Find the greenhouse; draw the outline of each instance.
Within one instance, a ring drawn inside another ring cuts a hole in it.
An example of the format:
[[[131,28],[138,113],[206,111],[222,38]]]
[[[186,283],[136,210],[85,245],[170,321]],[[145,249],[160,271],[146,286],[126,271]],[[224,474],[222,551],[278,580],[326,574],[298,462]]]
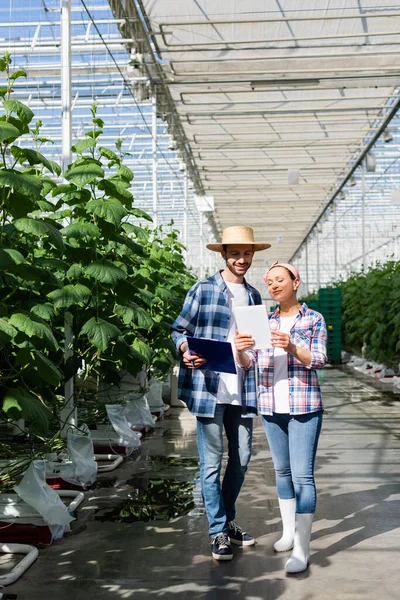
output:
[[[4,0],[0,5],[0,598],[118,598],[281,599],[398,598],[400,411],[400,4],[342,0],[327,2],[195,0]]]

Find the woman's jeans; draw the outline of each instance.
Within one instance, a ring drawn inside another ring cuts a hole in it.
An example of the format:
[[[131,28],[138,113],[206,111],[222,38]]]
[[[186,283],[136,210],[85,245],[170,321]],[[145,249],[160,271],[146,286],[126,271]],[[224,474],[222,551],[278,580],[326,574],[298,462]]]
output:
[[[228,531],[227,523],[235,518],[235,503],[244,480],[251,454],[253,418],[242,418],[242,412],[241,407],[227,404],[217,404],[214,417],[210,418],[197,417],[197,437],[200,462],[200,476],[202,493],[209,524],[209,537],[214,537],[219,533]],[[221,488],[220,474],[224,448],[223,443],[223,432],[224,428],[228,442],[228,460]]]
[[[279,499],[287,499],[296,498],[296,512],[303,514],[315,513],[316,503],[316,490],[314,478],[314,468],[316,452],[322,423],[322,411],[298,415],[275,413],[271,416],[263,415],[262,420],[267,437],[272,457],[276,475],[276,482]]]

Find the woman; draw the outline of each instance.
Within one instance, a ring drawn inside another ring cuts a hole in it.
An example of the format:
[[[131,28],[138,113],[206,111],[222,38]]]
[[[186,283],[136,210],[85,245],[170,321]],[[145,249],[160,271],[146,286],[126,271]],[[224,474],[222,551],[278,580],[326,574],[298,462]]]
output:
[[[326,365],[326,348],[327,332],[325,323],[321,314],[308,308],[306,304],[300,305],[296,296],[300,281],[300,275],[295,267],[287,263],[275,262],[263,276],[272,299],[279,303],[279,308],[269,316],[270,321],[272,349],[250,350],[255,341],[248,334],[236,332],[237,363],[248,370],[256,363],[258,368],[258,408],[261,415],[274,464],[279,503],[283,526],[283,535],[273,546],[279,552],[294,549],[285,566],[286,573],[296,573],[306,570],[308,566],[311,529],[316,503],[316,491],[314,479],[314,467],[316,451],[321,428],[323,407],[316,369]]]

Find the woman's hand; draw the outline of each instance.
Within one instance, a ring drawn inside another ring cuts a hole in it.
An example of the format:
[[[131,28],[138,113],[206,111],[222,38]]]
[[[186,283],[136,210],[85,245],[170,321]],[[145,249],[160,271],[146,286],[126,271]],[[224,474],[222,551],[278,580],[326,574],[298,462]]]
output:
[[[236,329],[236,334],[234,340],[235,346],[237,351],[240,353],[250,348],[254,345],[255,342],[251,335],[246,333],[241,334]]]
[[[274,348],[281,348],[288,352],[292,354],[295,349],[295,345],[290,341],[290,337],[288,334],[277,331],[278,332],[271,332],[271,343]]]

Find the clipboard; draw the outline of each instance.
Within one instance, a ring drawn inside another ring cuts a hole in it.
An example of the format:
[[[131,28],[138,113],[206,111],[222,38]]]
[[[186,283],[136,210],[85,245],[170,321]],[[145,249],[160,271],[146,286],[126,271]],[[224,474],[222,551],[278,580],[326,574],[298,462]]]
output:
[[[237,374],[237,371],[232,349],[232,345],[230,342],[220,341],[212,339],[192,337],[188,336],[187,340],[189,352],[193,352],[205,358],[207,362],[198,368],[201,370],[212,370],[218,372]]]
[[[264,305],[249,305],[251,306],[237,307],[233,309],[237,327],[240,333],[247,333],[251,335],[255,341],[255,343],[252,349],[259,349],[272,348],[270,339],[271,335],[267,310]]]

